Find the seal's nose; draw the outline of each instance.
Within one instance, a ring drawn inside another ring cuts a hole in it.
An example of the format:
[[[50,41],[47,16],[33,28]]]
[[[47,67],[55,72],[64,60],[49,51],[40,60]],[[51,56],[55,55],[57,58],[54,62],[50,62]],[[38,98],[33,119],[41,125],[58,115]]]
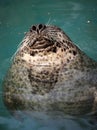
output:
[[[37,26],[37,32],[38,34],[43,31],[46,27],[46,25],[40,24],[38,25]]]
[[[38,25],[34,26],[36,25],[34,25],[31,27],[30,32],[35,31],[38,33],[38,34],[46,28],[46,25],[40,24]]]

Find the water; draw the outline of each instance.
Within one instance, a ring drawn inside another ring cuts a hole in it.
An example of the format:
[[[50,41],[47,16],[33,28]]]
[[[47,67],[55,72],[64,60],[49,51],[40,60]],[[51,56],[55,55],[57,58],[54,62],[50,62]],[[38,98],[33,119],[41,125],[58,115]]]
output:
[[[6,108],[3,103],[2,96],[2,82],[6,72],[10,64],[10,59],[16,50],[17,47],[20,42],[24,36],[26,31],[30,28],[32,24],[43,23],[48,24],[52,24],[57,25],[63,29],[70,37],[76,45],[88,55],[92,58],[97,61],[97,1],[95,0],[91,0],[87,1],[83,0],[53,0],[49,1],[43,0],[10,0],[0,0],[0,130],[54,130],[73,130],[71,129],[78,130],[95,130],[97,129],[97,125],[94,120],[94,122],[88,117],[77,118],[73,118],[50,116],[45,115],[47,114],[41,113],[34,113],[36,117],[33,116],[23,115],[23,119],[17,119],[12,116]]]

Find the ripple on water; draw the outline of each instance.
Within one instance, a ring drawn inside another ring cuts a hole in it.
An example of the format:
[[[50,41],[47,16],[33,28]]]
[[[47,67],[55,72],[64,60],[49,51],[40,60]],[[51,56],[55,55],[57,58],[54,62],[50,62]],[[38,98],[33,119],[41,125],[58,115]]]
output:
[[[72,130],[72,127],[75,130],[96,130],[97,128],[97,123],[93,122],[95,121],[89,118],[91,117],[80,118],[76,118],[74,117],[64,116],[64,117],[60,115],[56,116],[55,117],[52,113],[52,115],[47,115],[46,113],[36,112],[29,114],[31,113],[25,112],[27,113],[18,111],[19,116],[16,117],[18,118],[15,118],[9,115],[10,116],[0,116],[0,130],[2,127],[2,130],[14,130],[12,129],[17,130]]]

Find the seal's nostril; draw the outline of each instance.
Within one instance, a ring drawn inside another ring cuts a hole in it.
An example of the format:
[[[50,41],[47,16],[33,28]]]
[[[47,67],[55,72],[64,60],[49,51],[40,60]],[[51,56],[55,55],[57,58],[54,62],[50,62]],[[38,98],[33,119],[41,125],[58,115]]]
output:
[[[38,27],[39,29],[39,30],[43,28],[43,25],[41,24],[40,23]]]
[[[46,28],[46,25],[40,24],[38,26],[39,31],[40,30],[42,30]]]
[[[36,26],[32,26],[32,30],[36,31]]]
[[[43,29],[47,28],[46,27],[46,25],[44,25]]]
[[[34,25],[31,27],[30,32],[36,31],[38,34],[46,28],[46,26],[42,24],[38,24],[40,25],[35,25],[37,26]]]

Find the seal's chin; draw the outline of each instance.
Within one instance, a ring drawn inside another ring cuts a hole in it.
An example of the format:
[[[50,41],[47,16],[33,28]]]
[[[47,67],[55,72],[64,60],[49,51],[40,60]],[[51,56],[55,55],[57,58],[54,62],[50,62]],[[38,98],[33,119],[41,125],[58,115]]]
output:
[[[35,53],[37,54],[33,55],[31,55],[27,53],[24,53],[22,58],[25,62],[31,66],[42,67],[43,68],[44,67],[48,67],[46,66],[51,67],[55,66],[54,65],[54,64],[58,66],[62,65],[59,63],[61,63],[60,59],[61,61],[63,56],[64,56],[64,52],[61,51],[61,49],[58,49],[56,53],[52,53],[50,50],[50,52],[42,51],[44,52],[39,51]],[[37,50],[36,48],[35,50]]]

